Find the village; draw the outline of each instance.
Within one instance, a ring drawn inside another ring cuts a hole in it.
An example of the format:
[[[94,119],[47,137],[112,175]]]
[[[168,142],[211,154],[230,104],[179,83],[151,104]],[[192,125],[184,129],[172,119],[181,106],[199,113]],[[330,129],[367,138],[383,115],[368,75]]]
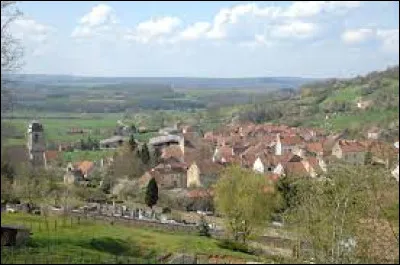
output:
[[[133,179],[122,178],[110,189],[116,199],[123,188],[133,186],[144,189],[150,180],[154,177],[160,190],[164,191],[175,197],[192,202],[186,210],[212,214],[212,205],[213,185],[217,180],[222,169],[229,165],[234,164],[255,172],[262,177],[274,182],[286,176],[291,176],[321,180],[329,169],[329,165],[340,162],[356,165],[371,164],[389,169],[393,177],[398,181],[399,177],[398,151],[398,142],[388,143],[380,140],[379,128],[372,128],[363,140],[348,140],[345,133],[329,135],[321,129],[288,127],[284,125],[243,123],[239,124],[230,124],[218,130],[206,132],[203,136],[194,126],[180,124],[160,129],[157,136],[152,138],[146,143],[135,141],[138,146],[148,145],[150,152],[159,154],[156,164],[143,174]],[[61,152],[71,152],[60,145],[58,150],[46,150],[45,127],[37,121],[33,121],[27,129],[28,139],[27,143],[29,159],[33,165],[48,168],[58,168],[56,161]],[[63,182],[67,185],[87,185],[96,172],[105,172],[114,162],[114,157],[105,157],[97,161],[81,161],[77,163],[68,163],[67,167],[57,169],[64,172]],[[118,121],[114,135],[99,142],[99,150],[120,148],[128,143],[132,128]],[[147,216],[157,216],[144,210],[130,208],[125,205],[114,206],[108,215],[127,216],[143,219]],[[96,207],[96,212],[101,213],[102,205]],[[103,185],[102,179],[98,185]]]

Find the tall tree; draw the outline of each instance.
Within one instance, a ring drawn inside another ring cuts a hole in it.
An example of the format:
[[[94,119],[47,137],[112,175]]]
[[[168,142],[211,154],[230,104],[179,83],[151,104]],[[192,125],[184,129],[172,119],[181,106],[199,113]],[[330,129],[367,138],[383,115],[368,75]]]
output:
[[[158,187],[155,178],[151,178],[147,186],[145,197],[145,204],[151,208],[157,203],[158,199]]]
[[[150,153],[146,143],[145,143],[142,148],[141,153],[141,157],[143,164],[148,165],[150,161]]]

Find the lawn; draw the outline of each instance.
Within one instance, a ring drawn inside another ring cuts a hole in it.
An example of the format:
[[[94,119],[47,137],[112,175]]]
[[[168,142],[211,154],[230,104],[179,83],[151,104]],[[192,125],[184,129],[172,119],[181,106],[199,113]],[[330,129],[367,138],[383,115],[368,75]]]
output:
[[[97,161],[101,159],[102,158],[111,157],[115,152],[115,150],[98,150],[96,151],[81,151],[67,152],[63,152],[63,160],[69,162],[74,162],[86,160],[93,161]]]
[[[2,263],[84,263],[104,263],[108,262],[113,263],[121,262],[126,263],[155,263],[156,257],[169,253],[212,254],[227,255],[248,260],[258,260],[256,256],[249,255],[224,249],[218,246],[217,240],[178,232],[165,232],[142,228],[130,227],[116,224],[112,225],[103,221],[83,220],[78,224],[76,218],[71,222],[69,217],[63,227],[62,217],[48,217],[49,228],[45,229],[44,217],[24,214],[12,214],[2,213],[1,224],[20,224],[32,229],[33,235],[27,246],[19,249],[2,248]]]

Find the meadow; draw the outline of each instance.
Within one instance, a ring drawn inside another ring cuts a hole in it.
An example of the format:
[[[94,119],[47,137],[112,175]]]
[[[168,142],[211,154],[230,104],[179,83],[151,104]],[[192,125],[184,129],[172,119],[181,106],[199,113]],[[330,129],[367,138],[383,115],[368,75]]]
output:
[[[2,247],[1,263],[9,263],[115,263],[157,263],[157,257],[170,253],[181,253],[203,255],[225,255],[235,258],[246,260],[260,260],[257,256],[232,251],[221,247],[216,239],[209,238],[187,233],[172,231],[162,231],[145,228],[134,227],[108,223],[104,221],[84,219],[82,218],[78,223],[76,218],[66,218],[51,216],[47,218],[47,227],[43,216],[37,216],[18,213],[2,213],[1,223],[23,225],[31,229],[33,234],[27,246],[19,248]]]

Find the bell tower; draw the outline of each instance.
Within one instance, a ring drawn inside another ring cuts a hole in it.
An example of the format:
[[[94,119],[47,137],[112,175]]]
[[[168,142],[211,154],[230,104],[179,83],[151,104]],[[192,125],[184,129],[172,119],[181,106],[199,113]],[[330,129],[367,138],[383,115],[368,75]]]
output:
[[[37,121],[33,121],[29,124],[27,133],[28,135],[27,148],[28,146],[29,159],[33,166],[45,166],[45,152],[46,148],[44,138],[44,132],[42,124],[41,124]]]

